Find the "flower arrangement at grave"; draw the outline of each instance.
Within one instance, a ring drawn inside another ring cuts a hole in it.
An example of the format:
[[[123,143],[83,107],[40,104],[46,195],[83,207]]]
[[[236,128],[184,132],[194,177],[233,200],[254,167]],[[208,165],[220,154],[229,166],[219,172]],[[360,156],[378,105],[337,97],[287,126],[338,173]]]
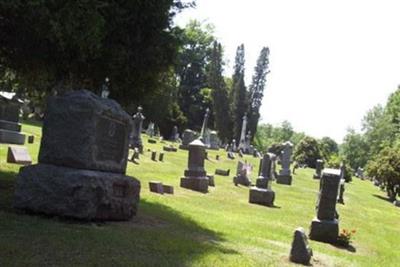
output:
[[[351,230],[346,229],[342,229],[338,237],[338,239],[337,241],[339,245],[344,246],[346,247],[350,245],[355,234],[356,234],[356,230],[355,229]]]

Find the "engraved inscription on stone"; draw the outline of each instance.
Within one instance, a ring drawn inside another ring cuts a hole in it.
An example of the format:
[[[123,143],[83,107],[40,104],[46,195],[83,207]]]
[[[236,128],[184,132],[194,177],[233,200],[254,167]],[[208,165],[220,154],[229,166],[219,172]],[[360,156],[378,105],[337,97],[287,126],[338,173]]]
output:
[[[127,132],[127,125],[122,122],[108,117],[103,116],[98,118],[97,124],[96,135],[96,144],[97,148],[95,156],[95,160],[100,161],[114,161],[120,163],[123,159],[124,151],[125,147],[125,143]]]

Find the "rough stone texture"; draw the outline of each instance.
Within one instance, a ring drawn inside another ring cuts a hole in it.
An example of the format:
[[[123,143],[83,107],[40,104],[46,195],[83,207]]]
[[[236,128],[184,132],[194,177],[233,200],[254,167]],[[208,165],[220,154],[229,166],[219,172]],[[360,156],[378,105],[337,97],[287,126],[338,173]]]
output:
[[[29,144],[33,144],[34,142],[34,137],[35,136],[32,135],[28,136],[28,142]]]
[[[230,172],[230,169],[227,170],[217,169],[216,168],[215,173],[216,175],[227,176],[229,176]]]
[[[306,265],[309,265],[311,258],[313,254],[312,250],[309,245],[307,237],[303,228],[300,227],[295,230],[291,248],[290,255],[290,261]]]
[[[309,237],[313,240],[322,242],[331,243],[335,243],[339,234],[339,227],[338,220],[334,219],[335,220],[319,220],[318,218],[314,218],[311,224],[310,233]]]
[[[291,185],[292,183],[292,176],[290,175],[278,175],[276,178],[276,182],[279,184]]]
[[[26,147],[9,146],[8,148],[7,159],[7,163],[12,163],[16,164],[29,165],[32,163],[32,159]]]
[[[208,187],[209,181],[206,176],[206,172],[204,168],[205,154],[205,145],[198,139],[189,144],[188,168],[184,172],[184,177],[181,178],[180,186],[189,189],[201,192],[208,192]]]
[[[159,161],[162,162],[163,162],[164,158],[164,153],[160,152],[159,155]]]
[[[314,179],[320,179],[322,174],[322,170],[324,167],[324,161],[321,159],[317,159],[316,162],[315,174],[313,176]]]
[[[259,204],[262,205],[269,206],[273,206],[275,195],[274,191],[267,189],[252,187],[249,192],[249,203]]]
[[[68,168],[45,164],[38,164],[21,168],[20,172],[17,178],[14,204],[16,208],[29,210],[35,212],[53,215],[58,215],[80,219],[89,220],[125,220],[129,219],[136,214],[139,201],[140,183],[137,179],[116,173]]]
[[[121,173],[125,173],[127,162],[128,152],[129,132],[132,127],[132,122],[130,117],[115,101],[108,99],[103,99],[90,92],[85,90],[71,92],[63,96],[51,97],[47,105],[47,110],[44,121],[42,138],[39,156],[39,162],[61,166],[74,168],[105,171]]]
[[[174,187],[170,185],[163,185],[163,192],[167,194],[174,194]]]
[[[163,186],[162,182],[154,181],[150,181],[149,183],[149,187],[150,191],[156,193],[163,194],[164,190],[163,192]]]

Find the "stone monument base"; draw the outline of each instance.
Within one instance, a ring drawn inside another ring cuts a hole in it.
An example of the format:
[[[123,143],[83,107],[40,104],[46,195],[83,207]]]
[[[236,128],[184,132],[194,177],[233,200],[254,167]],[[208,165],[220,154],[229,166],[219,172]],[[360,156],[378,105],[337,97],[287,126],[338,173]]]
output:
[[[339,233],[339,227],[338,220],[335,220],[337,219],[331,221],[327,220],[319,220],[318,218],[314,218],[311,224],[310,233],[309,235],[310,239],[317,241],[329,243],[335,243],[337,240]]]
[[[180,182],[180,186],[184,188],[200,192],[205,193],[209,192],[208,191],[209,179],[206,177],[182,177]]]
[[[258,178],[256,181],[256,187],[261,188],[267,189],[268,187],[269,179],[263,178]]]
[[[279,184],[291,185],[292,183],[292,176],[290,175],[278,175],[276,178],[276,182]]]
[[[16,180],[16,185],[14,202],[14,206],[19,209],[28,210],[37,213],[67,217],[86,220],[127,220],[136,214],[138,206],[140,194],[140,182],[135,178],[116,173],[61,167],[48,164],[38,164],[21,168]]]
[[[249,193],[249,203],[259,204],[262,205],[269,206],[273,206],[275,195],[274,191],[271,190],[254,187],[251,187]]]
[[[14,144],[23,145],[25,144],[25,135],[20,133],[21,132],[6,130],[0,129],[0,143]]]
[[[242,176],[235,176],[233,179],[233,183],[237,186],[239,184],[240,184],[244,186],[250,186],[251,184],[251,182],[248,177]]]

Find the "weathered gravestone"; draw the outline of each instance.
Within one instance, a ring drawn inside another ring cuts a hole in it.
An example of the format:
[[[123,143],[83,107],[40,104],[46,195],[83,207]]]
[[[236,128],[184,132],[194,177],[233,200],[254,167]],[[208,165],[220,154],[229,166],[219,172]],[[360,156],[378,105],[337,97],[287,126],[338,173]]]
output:
[[[163,192],[167,194],[174,194],[174,187],[170,185],[164,185],[163,183]]]
[[[170,139],[171,141],[176,142],[179,138],[178,127],[175,125],[172,130],[172,131]]]
[[[290,141],[283,143],[283,147],[284,147],[280,157],[281,159],[281,165],[282,169],[281,169],[279,174],[277,177],[277,183],[282,184],[291,185],[292,181],[292,177],[290,169],[291,157],[292,155],[293,145]]]
[[[154,139],[148,139],[148,143],[155,144],[158,142]]]
[[[157,161],[156,156],[157,158],[157,152],[156,151],[152,151],[151,154],[151,160],[153,161]]]
[[[189,129],[186,129],[183,134],[182,137],[182,144],[178,147],[181,149],[188,149],[188,145],[195,140],[196,136],[195,132]]]
[[[145,118],[142,113],[142,108],[140,105],[137,110],[137,113],[133,115],[133,125],[131,133],[131,147],[134,148],[138,148],[140,153],[144,152],[143,151],[143,146],[141,137],[143,120],[145,119]]]
[[[16,164],[29,165],[32,163],[32,159],[26,147],[9,146],[8,148],[7,159],[7,163],[12,163]]]
[[[268,188],[268,183],[271,182],[272,178],[271,176],[272,168],[271,154],[269,153],[264,154],[262,161],[261,159],[260,161],[259,176],[257,180],[256,181],[256,186],[260,188]]]
[[[243,161],[239,161],[237,166],[237,170],[236,175],[233,179],[233,183],[237,186],[239,184],[246,186],[250,186],[251,185],[251,181],[249,177],[248,176],[248,168],[247,164],[242,162]]]
[[[132,126],[131,118],[115,101],[102,98],[86,90],[71,92],[63,96],[51,97],[47,105],[47,112],[43,123],[42,136],[38,164],[21,168],[16,180],[16,186],[14,204],[16,208],[28,210],[40,213],[90,220],[127,220],[136,214],[139,201],[140,183],[137,179],[125,175],[128,155],[129,133]]]
[[[230,169],[226,170],[220,169],[216,169],[215,172],[216,175],[227,176],[229,176],[230,173]]]
[[[35,136],[32,135],[28,136],[28,142],[29,144],[33,144],[34,142],[34,137]]]
[[[321,177],[322,170],[324,167],[324,161],[322,159],[318,159],[316,160],[315,169],[315,174],[313,176],[314,179],[320,179]]]
[[[162,162],[163,162],[164,157],[164,153],[160,152],[159,155],[159,161]]]
[[[190,143],[188,147],[189,152],[188,161],[188,169],[184,173],[184,177],[181,178],[180,185],[181,187],[205,193],[208,192],[209,179],[207,178],[205,168],[204,170],[205,152],[205,145],[198,138],[196,140]]]
[[[149,182],[149,186],[150,192],[152,192],[162,194],[164,193],[163,189],[163,185],[162,182],[156,181],[151,181]]]
[[[310,263],[311,258],[313,255],[312,249],[310,248],[307,237],[303,228],[301,227],[300,227],[295,230],[292,243],[290,254],[290,261],[297,263],[299,263],[305,265],[309,265]]]
[[[155,124],[152,122],[150,122],[146,131],[146,133],[151,139],[155,134]]]
[[[220,141],[219,139],[216,131],[211,131],[209,135],[210,143],[209,149],[218,150],[219,150],[219,145]]]
[[[25,135],[20,133],[21,129],[21,125],[19,124],[19,120],[20,108],[21,104],[17,98],[16,98],[14,93],[0,92],[0,143],[16,144],[23,145],[25,142]]]
[[[336,207],[337,197],[340,180],[340,170],[334,169],[324,169],[322,173],[320,184],[320,188],[316,210],[317,212],[317,217],[312,220],[310,231],[310,239],[330,243],[336,243],[339,232],[339,224],[337,218]]]

